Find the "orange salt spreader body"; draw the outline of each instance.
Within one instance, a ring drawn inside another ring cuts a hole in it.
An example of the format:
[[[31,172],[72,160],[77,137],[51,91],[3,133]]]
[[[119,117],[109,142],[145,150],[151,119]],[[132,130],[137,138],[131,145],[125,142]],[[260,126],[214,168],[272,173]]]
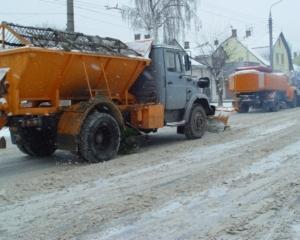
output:
[[[282,73],[273,73],[270,69],[263,67],[248,67],[244,68],[239,68],[234,74],[230,76],[229,85],[229,90],[233,92],[235,96],[234,105],[239,112],[248,112],[250,107],[254,107],[263,108],[268,111],[277,111],[287,105],[293,107],[295,107],[297,103],[297,93],[296,88],[289,83],[289,77]]]
[[[10,24],[2,23],[0,29],[2,33],[0,57],[0,129],[5,126],[9,126],[12,137],[21,151],[32,156],[48,156],[58,147],[67,150],[76,151],[78,147],[79,136],[85,120],[89,114],[98,108],[104,117],[104,126],[111,128],[115,128],[113,134],[120,134],[116,126],[121,129],[124,125],[123,112],[129,114],[133,120],[130,123],[133,128],[156,129],[164,126],[164,106],[156,102],[144,104],[138,104],[135,98],[129,91],[132,86],[147,66],[151,63],[150,59],[139,56],[136,52],[130,50],[121,42],[115,39],[86,36],[81,34],[74,34],[46,29],[33,28]],[[107,131],[99,134],[97,141],[107,145],[107,149],[112,144],[103,140],[105,136],[111,134]],[[101,157],[107,159],[112,158],[114,153],[109,153]],[[54,127],[57,132],[46,130]],[[121,144],[116,141],[115,146]],[[94,115],[101,117],[100,113]],[[110,116],[104,114],[110,112]],[[87,155],[82,157],[90,158]]]

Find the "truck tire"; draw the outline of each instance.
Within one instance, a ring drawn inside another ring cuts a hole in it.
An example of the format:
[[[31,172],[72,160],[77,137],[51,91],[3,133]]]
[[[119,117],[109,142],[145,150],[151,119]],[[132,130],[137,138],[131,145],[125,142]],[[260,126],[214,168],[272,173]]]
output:
[[[296,108],[297,106],[298,101],[296,93],[295,92],[293,99],[289,104],[290,108]]]
[[[239,106],[238,112],[241,113],[248,113],[250,108],[251,107],[247,104],[243,103]]]
[[[184,133],[187,139],[198,139],[202,137],[207,129],[207,117],[206,113],[204,109],[201,105],[194,105],[191,111],[190,117],[184,128]]]
[[[19,150],[23,153],[27,155],[31,155],[29,151],[26,149],[25,145],[19,142],[16,143],[16,144]]]
[[[280,106],[278,102],[276,101],[272,103],[269,109],[270,112],[278,112],[280,110]]]
[[[85,160],[91,163],[96,163],[112,159],[117,155],[120,145],[120,141],[121,137],[120,130],[119,126],[117,122],[110,114],[104,113],[95,112],[87,117],[82,127],[80,135],[79,148],[79,155]]]
[[[44,129],[31,128],[27,127],[29,128],[23,128],[19,129],[17,133],[18,137],[16,139],[16,144],[19,150],[23,153],[30,156],[37,157],[47,157],[52,155],[56,150],[56,146],[55,133],[53,129],[43,128]]]

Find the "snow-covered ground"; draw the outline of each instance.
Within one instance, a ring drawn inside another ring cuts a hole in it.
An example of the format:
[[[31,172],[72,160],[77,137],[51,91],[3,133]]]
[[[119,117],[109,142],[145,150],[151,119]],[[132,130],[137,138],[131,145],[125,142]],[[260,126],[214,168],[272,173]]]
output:
[[[3,128],[5,129],[0,130],[0,136],[7,137],[7,138],[10,137],[10,134],[8,129],[7,128]]]
[[[138,154],[125,155],[108,162],[91,165],[80,163],[76,157],[66,152],[58,151],[52,158],[42,159],[33,159],[22,154],[13,147],[6,150],[0,150],[0,239],[51,239],[102,240],[185,239],[231,240],[284,239],[296,240],[300,239],[300,109],[292,109],[274,113],[252,112],[248,114],[231,113],[230,129],[224,132],[214,133],[208,132],[202,140],[187,141],[181,136],[175,134],[175,129],[169,128],[160,130],[158,134],[150,135],[149,141]]]
[[[224,108],[231,108],[232,106],[232,102],[224,102],[223,105]],[[214,102],[211,103],[211,104],[217,107],[218,105],[218,103]]]

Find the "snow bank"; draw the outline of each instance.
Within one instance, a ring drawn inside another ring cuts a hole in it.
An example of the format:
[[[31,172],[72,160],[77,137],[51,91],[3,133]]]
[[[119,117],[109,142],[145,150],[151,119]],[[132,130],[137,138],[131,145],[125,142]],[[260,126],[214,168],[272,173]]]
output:
[[[215,106],[217,111],[224,112],[234,112],[235,110],[235,109],[232,104],[232,102],[224,102],[223,105],[223,107],[218,107],[218,103],[211,103],[211,105]]]
[[[0,137],[10,138],[10,133],[8,129],[9,128],[5,128],[1,130],[0,131]]]

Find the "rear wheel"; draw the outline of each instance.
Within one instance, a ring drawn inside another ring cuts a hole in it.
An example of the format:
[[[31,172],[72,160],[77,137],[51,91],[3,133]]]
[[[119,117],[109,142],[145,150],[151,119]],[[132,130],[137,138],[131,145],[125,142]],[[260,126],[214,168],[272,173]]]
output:
[[[297,99],[298,101],[297,96],[295,92],[294,95],[293,99],[289,104],[290,107],[292,108],[296,108],[297,106],[297,101],[298,103]]]
[[[25,154],[35,157],[44,157],[51,156],[56,150],[56,142],[55,131],[51,128],[32,128],[28,127],[28,128],[19,128],[16,134],[16,144],[20,151],[24,153]]]
[[[184,133],[187,139],[196,139],[201,138],[204,134],[207,128],[207,116],[205,111],[201,105],[194,105],[193,109],[192,109],[188,123],[187,122],[185,126],[182,130],[184,129]]]
[[[20,142],[17,142],[16,144],[19,150],[23,153],[27,155],[31,155],[29,151],[28,152],[24,144]]]
[[[120,144],[120,140],[121,136],[119,126],[115,119],[109,114],[105,113],[95,112],[88,116],[83,125],[80,133],[79,152],[80,156],[84,158],[87,162],[96,163],[103,161],[109,160],[116,156],[118,152]]]
[[[278,102],[276,101],[274,101],[271,105],[269,109],[270,112],[278,112],[280,110],[280,106]]]

